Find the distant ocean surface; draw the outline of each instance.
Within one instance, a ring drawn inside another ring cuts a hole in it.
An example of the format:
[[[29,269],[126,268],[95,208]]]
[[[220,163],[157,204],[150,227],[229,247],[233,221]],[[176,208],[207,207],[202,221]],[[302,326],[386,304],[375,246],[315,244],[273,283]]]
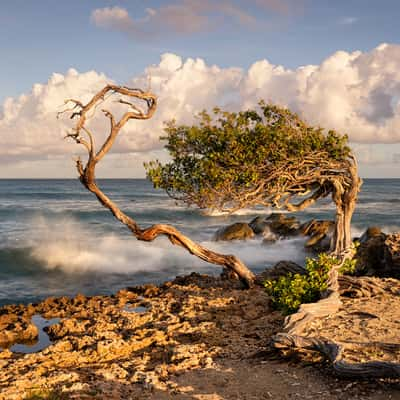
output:
[[[0,304],[34,302],[49,296],[71,296],[80,293],[87,295],[112,293],[123,287],[146,283],[159,283],[180,274],[186,274],[194,271],[217,274],[221,271],[220,267],[207,264],[190,255],[182,249],[172,246],[166,238],[160,238],[151,244],[137,241],[77,180],[0,180]],[[197,209],[178,205],[163,192],[154,190],[147,180],[99,180],[99,186],[127,213],[136,219],[142,227],[156,223],[171,223],[194,239],[218,251],[237,255],[255,271],[259,271],[283,259],[303,262],[306,256],[301,239],[283,240],[271,245],[262,245],[260,238],[242,242],[218,243],[212,242],[213,235],[219,227],[238,221],[248,222],[257,215],[267,215],[272,211],[264,208],[254,209],[245,209],[232,216],[204,216]],[[400,230],[400,179],[371,180],[365,179],[353,221],[353,232],[356,237],[368,226],[379,225],[387,232]],[[327,199],[296,215],[302,221],[312,218],[334,218],[334,207]]]

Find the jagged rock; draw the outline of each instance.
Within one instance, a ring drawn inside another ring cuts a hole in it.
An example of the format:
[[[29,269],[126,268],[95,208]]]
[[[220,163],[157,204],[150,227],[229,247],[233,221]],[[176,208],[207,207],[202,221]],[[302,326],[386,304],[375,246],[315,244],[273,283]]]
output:
[[[269,231],[269,225],[264,216],[256,216],[249,224],[255,234],[263,234],[263,233],[267,228]]]
[[[35,325],[31,322],[31,318],[29,314],[18,315],[12,308],[8,310],[6,307],[2,311],[9,311],[3,313],[0,316],[0,347],[7,347],[16,342],[20,342],[21,343],[33,341],[38,337],[38,331]]]
[[[272,267],[266,269],[256,277],[258,281],[263,282],[266,280],[273,280],[277,279],[282,276],[284,276],[290,273],[295,274],[297,273],[302,275],[306,273],[305,269],[301,266],[291,261],[280,261]]]
[[[217,231],[215,235],[215,240],[218,241],[241,240],[243,240],[251,238],[255,235],[251,227],[247,223],[239,222],[222,228]]]
[[[356,268],[356,275],[381,276],[385,275],[385,246],[386,234],[376,227],[369,227],[360,238],[360,243],[355,257],[357,261]]]
[[[381,228],[376,226],[371,226],[373,227],[368,227],[366,231],[363,233],[359,239],[360,244],[361,243],[364,243],[373,237],[379,236],[383,233],[382,232]]]
[[[397,278],[400,278],[400,233],[395,233],[387,235],[384,243],[385,247],[384,248],[384,264],[385,266],[384,273],[389,276]]]
[[[262,235],[263,237],[263,243],[268,244],[272,243],[278,240],[278,236],[271,230],[271,222],[266,220],[267,219],[263,216],[256,216],[249,224],[253,231],[256,235]]]
[[[300,226],[299,231],[300,234],[310,237],[305,244],[305,248],[310,248],[316,252],[320,253],[329,250],[331,239],[334,229],[335,224],[334,221],[328,220],[317,220],[313,219],[308,221]]]
[[[295,235],[299,228],[300,224],[296,217],[292,216],[288,216],[282,213],[272,213],[266,220],[267,223],[272,232],[280,236],[288,236]]]

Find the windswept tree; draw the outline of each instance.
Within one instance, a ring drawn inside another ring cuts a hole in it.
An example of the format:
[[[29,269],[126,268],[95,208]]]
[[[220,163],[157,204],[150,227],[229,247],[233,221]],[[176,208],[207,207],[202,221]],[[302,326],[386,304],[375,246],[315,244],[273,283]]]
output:
[[[198,125],[178,125],[173,120],[166,125],[166,135],[161,138],[167,141],[166,147],[173,161],[163,165],[158,160],[146,164],[147,174],[155,187],[165,189],[168,195],[189,205],[195,205],[203,209],[213,209],[230,213],[245,207],[260,205],[284,209],[291,212],[303,210],[318,200],[331,195],[336,207],[336,222],[331,251],[340,258],[351,248],[351,222],[361,182],[358,176],[356,159],[347,144],[347,136],[343,136],[332,130],[325,132],[322,128],[310,126],[296,114],[278,106],[260,102],[260,111],[225,112],[216,107],[212,116],[204,110],[198,117]]]
[[[156,110],[157,104],[157,98],[153,93],[111,84],[106,86],[96,94],[85,104],[79,100],[69,99],[65,102],[68,108],[59,114],[68,113],[71,119],[77,120],[72,130],[67,136],[86,149],[87,157],[85,161],[78,158],[76,165],[80,181],[88,190],[94,194],[102,205],[111,211],[114,216],[129,229],[138,240],[150,242],[160,235],[165,235],[175,245],[181,246],[194,255],[207,262],[223,266],[230,272],[237,275],[246,286],[252,286],[255,279],[254,275],[236,256],[219,254],[208,249],[193,241],[182,233],[172,226],[163,224],[156,224],[146,228],[140,227],[134,219],[123,212],[101,189],[96,182],[95,173],[97,165],[111,149],[117,137],[125,125],[132,120],[145,120],[151,118]],[[105,139],[101,144],[97,145],[98,136],[89,129],[88,122],[98,111],[105,100],[113,96],[120,106],[125,108],[118,118],[109,110],[102,108],[102,112],[109,122],[109,131]]]

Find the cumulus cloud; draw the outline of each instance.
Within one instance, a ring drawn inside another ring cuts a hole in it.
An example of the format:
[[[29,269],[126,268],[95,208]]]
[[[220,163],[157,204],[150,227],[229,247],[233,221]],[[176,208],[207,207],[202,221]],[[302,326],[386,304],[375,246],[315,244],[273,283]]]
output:
[[[391,143],[400,142],[400,46],[383,44],[369,52],[336,52],[318,65],[309,65],[293,69],[273,64],[266,60],[257,61],[246,70],[208,65],[201,59],[184,59],[171,53],[163,54],[158,65],[148,67],[141,76],[134,77],[127,84],[133,87],[147,87],[150,75],[152,89],[159,97],[159,105],[155,115],[150,121],[131,121],[126,125],[113,150],[117,153],[147,152],[163,148],[158,138],[162,134],[163,122],[174,118],[180,123],[192,123],[197,112],[218,105],[231,110],[255,107],[260,99],[271,100],[296,110],[311,123],[349,134],[351,142],[365,144],[359,149],[367,163],[371,155],[365,149],[372,143]],[[80,73],[72,69],[65,74],[53,74],[46,84],[35,84],[30,92],[15,98],[6,99],[0,112],[0,160],[5,161],[51,157],[62,154],[71,155],[77,151],[77,145],[62,139],[71,123],[68,119],[55,119],[65,98],[76,98],[85,102],[98,90],[111,80],[103,74],[93,71]],[[91,122],[93,131],[102,135],[107,134],[108,122],[100,115]],[[108,100],[107,108],[117,111],[117,104]]]
[[[109,29],[113,29],[125,31],[129,31],[135,29],[134,24],[128,13],[126,9],[116,6],[114,7],[109,7],[93,10],[91,17],[92,21],[99,27]]]
[[[71,69],[64,75],[55,73],[51,76],[46,84],[34,84],[31,91],[16,98],[7,98],[4,102],[0,114],[0,155],[2,160],[12,157],[19,158],[37,157],[41,158],[52,155],[59,154],[68,151],[68,144],[62,140],[70,126],[68,122],[56,120],[57,112],[61,110],[65,99],[73,97],[86,101],[108,81],[107,77],[94,71],[79,74],[75,69]]]
[[[118,31],[142,38],[161,37],[167,34],[189,34],[217,29],[223,20],[242,26],[254,28],[258,23],[258,18],[249,11],[249,5],[262,13],[266,11],[282,15],[288,15],[292,9],[297,11],[299,2],[295,2],[296,6],[289,4],[294,0],[251,0],[247,2],[238,2],[230,0],[215,1],[211,0],[179,0],[174,3],[165,4],[158,8],[146,8],[144,17],[139,18],[130,16],[127,10],[118,6],[95,9],[91,15],[91,20],[97,27]]]
[[[296,110],[312,123],[336,129],[349,135],[352,142],[387,143],[400,141],[400,46],[383,44],[369,52],[363,53],[358,51],[350,53],[339,51],[330,56],[319,65],[309,65],[292,70],[273,65],[266,60],[257,62],[252,65],[241,83],[241,91],[244,107],[254,106],[258,99],[263,98],[270,99]]]

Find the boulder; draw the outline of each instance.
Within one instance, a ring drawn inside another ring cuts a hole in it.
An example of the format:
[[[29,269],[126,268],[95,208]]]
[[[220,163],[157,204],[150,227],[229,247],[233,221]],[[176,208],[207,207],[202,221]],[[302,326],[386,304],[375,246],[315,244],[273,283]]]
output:
[[[217,231],[215,235],[215,240],[218,241],[243,240],[248,239],[254,237],[255,234],[249,224],[241,222],[239,222],[222,228]]]
[[[256,235],[262,235],[263,237],[263,243],[269,244],[274,242],[278,240],[278,236],[271,230],[271,223],[263,216],[256,216],[249,224],[253,231]]]
[[[330,246],[331,238],[333,234],[335,225],[334,221],[328,220],[319,220],[313,219],[308,221],[300,226],[298,232],[302,235],[309,236],[309,238],[306,242],[304,247],[309,248],[318,253],[328,251]]]
[[[380,236],[382,233],[382,231],[380,227],[374,226],[370,226],[372,227],[368,227],[364,233],[363,233],[359,239],[359,240],[360,243],[364,243],[368,241],[370,238]]]
[[[297,234],[300,224],[296,217],[292,216],[288,216],[282,213],[272,213],[266,220],[267,223],[271,231],[277,235],[282,236],[291,236]]]
[[[400,277],[400,233],[394,233],[386,236],[384,244],[384,268],[383,273],[387,276],[393,277],[399,279]]]
[[[288,275],[290,273],[295,274],[297,273],[303,275],[306,273],[305,269],[301,266],[291,261],[280,261],[271,268],[267,268],[261,273],[257,277],[258,282],[263,282],[266,280],[273,280],[277,279],[282,276]]]
[[[384,271],[387,269],[384,265],[388,262],[385,259],[385,247],[386,235],[378,227],[370,227],[362,234],[359,240],[360,244],[357,250],[355,257],[357,261],[356,268],[356,275],[381,276],[385,275]]]
[[[264,216],[257,216],[248,224],[256,235],[261,234],[267,229],[269,232],[269,225]]]

